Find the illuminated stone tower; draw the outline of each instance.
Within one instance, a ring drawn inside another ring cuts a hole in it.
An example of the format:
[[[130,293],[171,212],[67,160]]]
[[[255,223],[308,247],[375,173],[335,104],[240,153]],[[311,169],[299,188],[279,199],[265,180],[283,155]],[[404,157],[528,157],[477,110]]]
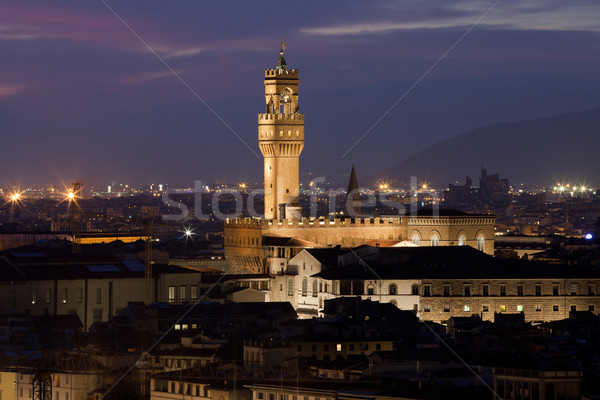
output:
[[[299,113],[298,98],[298,70],[289,69],[283,56],[284,47],[283,43],[279,60],[275,68],[265,70],[265,89],[266,113],[258,115],[258,134],[259,146],[264,158],[264,177],[265,193],[264,197],[265,219],[269,220],[278,219],[301,219],[301,209],[298,202],[299,190],[299,157],[304,146],[304,115]]]

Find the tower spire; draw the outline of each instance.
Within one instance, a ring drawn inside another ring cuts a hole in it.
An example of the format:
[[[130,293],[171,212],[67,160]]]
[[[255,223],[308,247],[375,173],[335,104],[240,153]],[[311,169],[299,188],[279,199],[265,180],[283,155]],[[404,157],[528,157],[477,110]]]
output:
[[[355,217],[359,215],[361,211],[360,202],[360,198],[359,187],[354,164],[353,163],[347,189],[346,208],[347,213],[352,217]]]

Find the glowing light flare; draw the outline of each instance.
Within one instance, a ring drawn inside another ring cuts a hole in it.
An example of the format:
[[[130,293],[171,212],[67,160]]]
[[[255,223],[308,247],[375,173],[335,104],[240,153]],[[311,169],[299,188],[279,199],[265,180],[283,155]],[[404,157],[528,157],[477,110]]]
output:
[[[184,226],[182,232],[181,230],[182,234],[181,239],[185,239],[186,243],[188,239],[191,239],[193,241],[194,241],[194,237],[193,236],[195,235],[194,230],[190,226],[186,227]]]
[[[590,240],[594,237],[593,236],[591,233],[589,233],[585,235],[585,239]]]
[[[11,195],[11,200],[12,202],[16,202],[20,200],[21,196],[21,194],[17,192]]]

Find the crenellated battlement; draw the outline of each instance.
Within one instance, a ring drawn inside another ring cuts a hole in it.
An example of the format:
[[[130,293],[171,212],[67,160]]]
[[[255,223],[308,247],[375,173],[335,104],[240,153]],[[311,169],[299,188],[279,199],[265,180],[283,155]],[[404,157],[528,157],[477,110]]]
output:
[[[299,74],[297,69],[266,69],[265,72],[265,78],[269,78],[298,79]]]
[[[258,113],[258,122],[259,124],[278,122],[300,123],[304,124],[304,114],[302,113],[287,114],[277,113]]]
[[[479,216],[456,218],[458,217],[422,217],[400,216],[399,217],[351,218],[303,218],[300,220],[292,220],[284,219],[280,221],[276,220],[267,220],[252,218],[231,218],[226,220],[225,225],[241,227],[268,227],[273,230],[279,227],[309,228],[313,229],[321,227],[330,227],[381,226],[448,226],[476,226],[489,225],[493,226],[495,223],[495,217],[485,217]]]
[[[268,221],[262,219],[252,218],[225,218],[225,226],[233,227],[233,226],[241,228],[258,228],[266,226]]]

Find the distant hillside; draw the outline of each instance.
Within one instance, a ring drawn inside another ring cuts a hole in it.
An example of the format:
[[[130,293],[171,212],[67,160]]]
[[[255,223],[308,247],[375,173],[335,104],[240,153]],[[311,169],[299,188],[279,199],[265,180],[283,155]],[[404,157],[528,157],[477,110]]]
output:
[[[463,184],[466,175],[472,176],[475,185],[482,165],[489,173],[500,172],[501,177],[509,178],[512,183],[524,182],[531,183],[552,183],[566,178],[592,184],[600,184],[600,108],[588,111],[571,113],[543,119],[492,124],[466,132],[450,139],[439,142],[387,168],[379,175],[407,182],[411,175],[435,183],[439,188],[457,180]]]

